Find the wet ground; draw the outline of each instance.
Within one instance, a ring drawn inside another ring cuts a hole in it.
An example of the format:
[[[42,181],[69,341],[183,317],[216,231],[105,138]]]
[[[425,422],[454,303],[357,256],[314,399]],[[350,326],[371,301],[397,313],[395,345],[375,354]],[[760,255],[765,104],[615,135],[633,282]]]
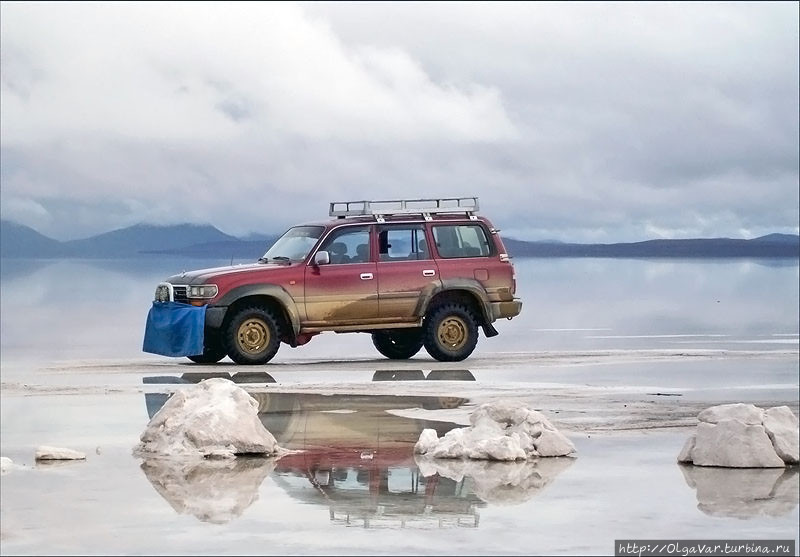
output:
[[[2,451],[19,465],[2,477],[2,554],[376,554],[610,554],[617,538],[798,538],[798,471],[699,469],[677,465],[676,457],[703,407],[721,402],[750,401],[763,406],[789,404],[797,414],[797,352],[790,350],[735,352],[713,349],[504,353],[468,360],[469,367],[445,365],[423,357],[400,363],[366,358],[353,361],[296,360],[253,369],[230,365],[196,366],[169,359],[89,360],[47,363],[22,376],[13,365],[3,366],[2,415]],[[130,454],[147,422],[172,392],[210,376],[229,376],[259,400],[261,420],[282,446],[303,451],[277,459],[252,458],[201,462],[135,458]],[[542,411],[577,445],[577,457],[508,464],[429,463],[414,457],[411,449],[423,428],[433,427],[441,434],[467,422],[469,413],[482,401],[515,397]],[[86,462],[35,465],[32,457],[38,443],[64,446],[87,452]]]
[[[297,350],[283,346],[270,364],[253,369],[231,365],[202,366],[141,353],[143,325],[155,283],[174,272],[213,263],[145,260],[128,262],[65,261],[1,264],[0,455],[12,458],[17,466],[0,477],[0,554],[520,554],[613,555],[615,538],[798,539],[798,471],[699,469],[678,465],[676,459],[702,408],[726,402],[752,402],[764,407],[787,404],[798,414],[798,268],[796,262],[740,261],[514,260],[525,309],[515,321],[498,323],[499,337],[480,340],[474,355],[456,366],[435,362],[424,353],[405,363],[378,358],[368,336],[324,334]],[[197,374],[230,376],[259,400],[262,421],[284,447],[303,450],[283,458],[195,462],[135,458],[131,452],[151,416],[172,392],[202,378]],[[508,464],[428,463],[415,458],[411,450],[423,427],[444,431],[467,423],[470,412],[482,402],[501,398],[518,399],[541,411],[577,445],[577,457]],[[45,465],[33,463],[38,445],[52,445],[85,451],[87,461]]]

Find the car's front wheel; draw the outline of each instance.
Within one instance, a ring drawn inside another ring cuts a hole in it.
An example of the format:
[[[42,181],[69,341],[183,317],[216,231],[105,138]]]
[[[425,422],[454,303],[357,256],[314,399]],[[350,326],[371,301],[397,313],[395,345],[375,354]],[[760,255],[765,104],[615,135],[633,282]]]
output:
[[[227,355],[227,350],[219,337],[219,334],[206,330],[204,337],[204,350],[202,354],[189,356],[187,357],[192,361],[199,364],[213,364],[218,362]]]
[[[372,333],[372,341],[377,350],[383,355],[390,359],[406,359],[410,358],[419,352],[423,345],[423,336],[422,329],[417,328],[411,329],[400,329],[383,331],[379,331]]]
[[[248,307],[240,310],[232,317],[225,330],[224,338],[228,356],[235,362],[239,364],[252,365],[263,364],[272,359],[277,352],[280,342],[280,333],[277,319],[271,310],[261,307]]]
[[[460,361],[466,359],[473,351],[476,346],[478,338],[478,328],[476,319],[468,307],[461,304],[446,304],[435,309],[426,317],[424,329],[424,345],[429,354],[438,361]]]

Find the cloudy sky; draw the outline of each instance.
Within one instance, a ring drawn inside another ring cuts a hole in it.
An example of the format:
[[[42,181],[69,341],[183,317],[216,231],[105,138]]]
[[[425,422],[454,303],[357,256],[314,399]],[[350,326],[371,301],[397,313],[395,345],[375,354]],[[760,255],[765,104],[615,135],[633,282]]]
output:
[[[761,3],[330,3],[268,3],[194,3],[1,3],[2,149],[0,208],[3,218],[26,224],[50,236],[68,240],[138,223],[209,223],[232,235],[279,232],[298,221],[326,218],[329,200],[478,195],[484,212],[509,237],[609,242],[665,237],[751,237],[771,232],[798,233],[798,3]]]

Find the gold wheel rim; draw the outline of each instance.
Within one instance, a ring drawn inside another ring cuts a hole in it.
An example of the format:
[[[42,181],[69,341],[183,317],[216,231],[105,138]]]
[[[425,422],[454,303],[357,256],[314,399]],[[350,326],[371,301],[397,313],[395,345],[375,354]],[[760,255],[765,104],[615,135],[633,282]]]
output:
[[[256,354],[262,351],[269,344],[270,338],[270,331],[264,322],[259,319],[252,318],[245,321],[239,326],[237,333],[238,343],[242,350],[249,354]]]
[[[467,340],[467,326],[464,320],[456,316],[450,316],[443,320],[438,327],[437,335],[440,342],[443,346],[451,350],[457,350],[464,346]]]

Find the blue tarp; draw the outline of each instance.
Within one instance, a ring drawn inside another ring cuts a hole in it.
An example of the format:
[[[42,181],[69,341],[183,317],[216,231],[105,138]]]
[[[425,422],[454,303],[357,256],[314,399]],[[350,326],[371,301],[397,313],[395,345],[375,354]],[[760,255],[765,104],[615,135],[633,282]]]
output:
[[[199,355],[203,353],[204,341],[205,306],[199,307],[177,302],[154,302],[148,313],[143,344],[143,351],[167,356],[184,356]]]

